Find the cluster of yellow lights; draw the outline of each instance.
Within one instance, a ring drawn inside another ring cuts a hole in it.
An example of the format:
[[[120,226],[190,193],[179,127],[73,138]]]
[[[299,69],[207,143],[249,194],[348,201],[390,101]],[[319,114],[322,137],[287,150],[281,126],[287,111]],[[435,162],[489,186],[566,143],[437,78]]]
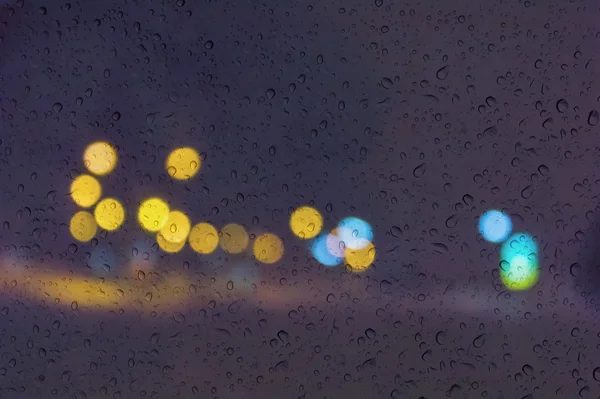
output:
[[[365,239],[353,239],[353,245],[349,245],[343,241],[342,235],[337,227],[329,233],[326,238],[327,242],[328,252],[333,256],[345,259],[345,263],[352,268],[353,271],[361,272],[366,270],[373,262],[375,258],[375,247],[373,243]],[[295,235],[300,238],[306,240],[314,238],[318,236],[322,230],[324,225],[323,218],[319,211],[311,207],[303,206],[294,211],[290,218],[290,228]],[[351,236],[351,234],[343,234],[346,236]]]
[[[227,224],[219,231],[211,224],[204,222],[193,225],[188,217],[183,211],[171,209],[165,201],[159,198],[150,198],[140,204],[137,214],[137,221],[145,231],[156,234],[156,241],[162,250],[169,253],[179,252],[188,242],[192,250],[200,254],[210,254],[218,247],[230,254],[240,254],[248,248],[250,238],[245,228],[238,224]],[[96,142],[87,147],[83,156],[85,167],[93,175],[85,174],[77,177],[71,184],[71,196],[75,204],[85,209],[94,208],[93,212],[84,210],[77,212],[70,221],[70,231],[74,238],[82,242],[88,242],[95,236],[99,227],[108,231],[115,231],[124,223],[126,212],[121,202],[113,197],[102,198],[102,187],[96,176],[104,176],[115,169],[118,160],[116,148],[106,142]],[[177,180],[188,180],[197,174],[201,166],[201,158],[197,151],[188,147],[175,149],[167,156],[165,167],[169,176]],[[294,211],[290,218],[290,229],[299,239],[308,240],[317,237],[323,229],[323,219],[319,211],[311,207],[303,206]],[[339,239],[338,248],[332,252],[341,252],[340,258],[345,258],[346,264],[356,271],[366,270],[373,262],[376,250],[370,241],[358,246],[347,245]],[[280,260],[285,252],[283,240],[271,233],[263,233],[254,239],[252,251],[256,259],[262,263],[271,264]],[[328,240],[339,236],[337,229],[328,234]]]
[[[125,211],[123,205],[115,198],[105,198],[101,200],[102,194],[102,187],[97,178],[86,174],[77,177],[71,184],[70,193],[75,204],[85,209],[95,207],[93,213],[86,210],[79,211],[72,218],[70,222],[70,231],[74,238],[82,242],[90,241],[96,234],[99,227],[109,231],[114,231],[121,226],[125,218]],[[89,172],[97,176],[103,176],[111,172],[117,165],[117,154],[115,148],[105,142],[96,142],[87,147],[83,156],[84,165]]]
[[[155,234],[158,245],[164,251],[170,253],[179,252],[187,242],[194,251],[200,254],[211,254],[219,245],[226,253],[239,254],[247,249],[250,239],[244,227],[237,224],[227,224],[219,231],[211,224],[202,222],[192,226],[189,218],[183,211],[171,210],[169,205],[160,198],[151,198],[142,202],[138,208],[137,219],[140,225],[145,231]],[[86,210],[79,211],[71,218],[70,231],[74,238],[81,242],[88,242],[95,236],[99,227],[108,231],[117,230],[125,221],[125,208],[116,198],[102,198],[102,186],[96,177],[86,174],[76,178],[71,185],[71,197],[76,204],[83,208],[95,207],[93,213]],[[188,147],[175,149],[168,155],[165,165],[168,175],[177,180],[189,180],[199,172],[201,164],[201,158],[197,151]],[[117,153],[114,147],[105,142],[97,142],[90,145],[84,152],[84,163],[87,170],[94,175],[103,176],[113,171],[117,163]],[[274,263],[282,258],[284,251],[283,241],[278,237],[269,233],[258,235],[253,244],[253,254],[258,261],[269,264]]]

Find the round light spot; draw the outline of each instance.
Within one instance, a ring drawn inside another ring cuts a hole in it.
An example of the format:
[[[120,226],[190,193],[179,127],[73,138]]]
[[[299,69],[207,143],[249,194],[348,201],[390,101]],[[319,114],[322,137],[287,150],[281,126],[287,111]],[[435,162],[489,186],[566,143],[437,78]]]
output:
[[[178,243],[185,242],[189,234],[191,228],[191,224],[189,218],[183,212],[179,211],[170,211],[167,222],[164,227],[160,231],[160,235],[167,241],[173,243]]]
[[[312,243],[311,248],[311,252],[314,258],[319,262],[325,266],[335,266],[339,264],[343,261],[344,251],[341,251],[341,256],[337,256],[331,253],[328,248],[328,241],[330,236],[338,237],[332,234],[322,234],[317,237]]]
[[[101,186],[97,179],[89,175],[80,175],[72,183],[70,189],[70,194],[74,202],[79,206],[84,208],[88,208],[92,206],[100,199],[102,192]]]
[[[539,277],[539,267],[536,260],[529,259],[522,255],[517,255],[510,260],[510,262],[502,261],[500,267],[500,276],[503,283],[510,291],[523,291],[531,289],[537,282]]]
[[[512,223],[509,216],[497,210],[489,210],[482,214],[479,221],[479,231],[486,240],[493,243],[497,243],[506,239],[512,231]]]
[[[105,142],[95,142],[87,147],[84,152],[83,159],[85,167],[92,173],[98,175],[105,175],[111,172],[116,167],[117,161],[117,154],[115,149],[109,144]]]
[[[91,240],[95,235],[97,231],[97,224],[95,220],[93,215],[89,212],[84,211],[80,211],[73,216],[70,221],[70,231],[74,239],[75,239],[81,242],[87,242]]]
[[[298,237],[302,239],[308,239],[316,237],[320,232],[323,226],[323,219],[320,213],[315,208],[303,206],[297,209],[293,212],[290,218],[290,227],[293,233]]]
[[[209,223],[198,223],[190,230],[189,239],[190,247],[196,252],[202,254],[210,254],[215,250],[219,243],[218,231]]]
[[[197,151],[188,147],[183,148],[179,148],[171,152],[167,158],[166,165],[167,173],[173,178],[177,180],[188,180],[199,172],[201,164],[201,160]]]
[[[326,236],[326,248],[329,253],[333,256],[337,258],[344,258],[346,250],[346,245],[344,241],[339,237],[338,233],[338,229],[334,229],[333,231]]]
[[[272,264],[280,260],[284,253],[284,248],[283,241],[278,237],[268,232],[257,237],[253,246],[253,253],[257,260],[263,263]]]
[[[356,249],[346,248],[346,262],[352,269],[352,271],[359,272],[365,271],[373,262],[375,258],[375,249],[374,245],[370,242],[361,242],[360,245],[361,249]]]
[[[158,233],[156,237],[159,247],[164,251],[168,253],[174,253],[178,252],[184,247],[185,243],[185,241],[180,242],[178,243],[174,243],[169,241],[160,233]]]
[[[371,226],[366,221],[353,217],[347,217],[338,224],[338,231],[337,235],[341,238],[339,239],[344,242],[346,247],[352,249],[362,249],[361,245],[367,245],[367,243],[372,242],[374,234]]]
[[[138,212],[138,221],[143,229],[152,232],[157,232],[165,226],[169,218],[169,205],[164,201],[157,198],[151,198],[141,203]]]
[[[232,254],[237,254],[243,252],[247,247],[249,239],[248,235],[245,229],[241,225],[235,224],[228,224],[222,228],[219,235],[221,248],[225,251]]]
[[[539,279],[539,265],[537,244],[532,236],[524,233],[515,233],[506,240],[502,245],[500,252],[500,276],[503,283],[509,290],[520,291],[527,290],[533,287]]]
[[[123,205],[117,200],[113,198],[105,198],[98,203],[94,211],[94,215],[98,226],[108,231],[113,231],[119,228],[122,224],[125,218],[125,211]]]

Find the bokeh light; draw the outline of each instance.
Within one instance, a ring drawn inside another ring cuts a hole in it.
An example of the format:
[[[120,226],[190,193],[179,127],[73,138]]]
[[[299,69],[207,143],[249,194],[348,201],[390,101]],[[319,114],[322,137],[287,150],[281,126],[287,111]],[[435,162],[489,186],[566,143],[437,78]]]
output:
[[[222,228],[219,235],[221,248],[225,251],[232,254],[237,254],[243,252],[247,247],[249,239],[248,235],[246,231],[243,226],[236,224],[228,224]]]
[[[177,180],[188,180],[199,172],[201,164],[201,160],[197,151],[188,147],[179,148],[171,152],[167,157],[166,164],[167,173],[173,178]]]
[[[119,228],[125,220],[125,211],[123,206],[119,201],[114,198],[105,198],[98,203],[94,211],[96,222],[100,227],[108,231],[113,231]]]
[[[98,227],[93,215],[89,212],[85,211],[80,211],[73,216],[70,221],[70,231],[74,239],[75,239],[81,242],[87,242],[91,240],[95,235]]]
[[[185,243],[191,228],[191,224],[187,215],[180,211],[170,211],[167,222],[164,227],[160,230],[159,234],[167,241],[174,244]]]
[[[523,291],[531,289],[537,282],[539,277],[539,267],[537,263],[537,259],[529,259],[528,257],[521,255],[516,255],[509,261],[501,261],[500,268],[500,276],[502,281],[506,288],[512,291]]]
[[[489,210],[482,214],[479,221],[479,231],[486,240],[493,243],[497,243],[506,239],[512,231],[512,223],[509,216],[497,210]]]
[[[158,198],[151,198],[141,203],[138,212],[138,221],[142,228],[150,232],[157,232],[165,226],[169,218],[169,212],[170,212],[168,204],[164,201]]]
[[[264,233],[257,237],[253,246],[253,253],[257,260],[263,263],[270,264],[275,263],[281,259],[284,253],[284,245],[282,240],[274,234]]]
[[[189,239],[190,247],[196,252],[200,254],[210,254],[215,250],[219,243],[218,233],[214,226],[208,223],[198,223],[190,230]]]
[[[345,257],[346,264],[350,266],[354,272],[361,272],[366,270],[374,261],[376,253],[374,244],[369,241],[365,239],[358,239],[362,241],[355,244],[361,249],[353,249],[346,246]]]
[[[374,235],[372,227],[366,221],[353,217],[347,217],[338,224],[337,234],[344,243],[347,248],[356,250],[363,249],[368,243],[373,242],[373,237]]]
[[[305,206],[297,209],[293,212],[290,218],[290,227],[293,233],[298,237],[302,239],[310,239],[315,237],[320,233],[323,226],[323,219],[320,213],[315,208]]]
[[[117,161],[117,155],[116,151],[109,143],[103,142],[95,142],[87,147],[84,152],[83,159],[85,167],[92,173],[98,175],[105,175],[111,172],[116,167]]]
[[[339,241],[339,238],[334,234],[321,234],[316,238],[312,241],[311,248],[311,252],[313,257],[319,262],[325,266],[334,266],[338,265],[343,261],[344,251],[340,251],[335,254],[330,251],[328,247],[328,240],[333,237]]]
[[[500,252],[500,276],[503,283],[509,290],[518,291],[527,290],[531,288],[537,283],[539,276],[539,270],[538,249],[534,238],[528,234],[522,233],[515,233],[507,240],[502,245]]]
[[[97,179],[89,175],[81,175],[74,179],[70,187],[70,194],[74,202],[79,206],[87,209],[97,203],[101,196],[102,192],[101,186]]]
[[[157,233],[157,242],[160,248],[164,251],[168,253],[175,253],[180,251],[185,245],[185,241],[177,242],[172,242],[168,240],[164,237],[162,233],[158,232],[160,233]]]
[[[338,258],[344,258],[345,256],[346,246],[344,241],[339,237],[337,228],[331,232],[327,235],[326,242],[326,247],[328,252],[332,255]]]

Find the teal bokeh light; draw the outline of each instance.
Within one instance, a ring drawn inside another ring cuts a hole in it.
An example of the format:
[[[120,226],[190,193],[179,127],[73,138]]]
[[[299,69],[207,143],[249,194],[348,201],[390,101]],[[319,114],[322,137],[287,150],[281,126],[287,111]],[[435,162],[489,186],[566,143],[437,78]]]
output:
[[[522,291],[530,289],[537,283],[539,276],[539,263],[538,248],[537,244],[532,236],[525,233],[515,233],[506,240],[503,244],[500,251],[500,276],[503,283],[509,290],[516,291]]]

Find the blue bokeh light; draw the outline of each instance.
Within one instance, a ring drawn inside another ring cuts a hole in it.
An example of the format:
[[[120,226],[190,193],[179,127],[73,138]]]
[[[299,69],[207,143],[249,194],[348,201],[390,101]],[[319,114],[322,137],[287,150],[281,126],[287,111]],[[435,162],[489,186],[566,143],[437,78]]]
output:
[[[497,210],[489,210],[482,214],[479,221],[479,230],[483,237],[490,242],[497,243],[506,239],[512,231],[512,223],[509,216]]]
[[[326,266],[335,266],[341,263],[343,259],[340,257],[334,255],[329,251],[327,239],[330,234],[321,234],[312,241],[311,248],[311,252],[313,256],[317,261]]]
[[[343,243],[344,241],[346,247],[355,250],[364,248],[365,244],[373,241],[374,232],[370,224],[365,221],[355,217],[347,217],[341,221],[338,225],[337,233]]]

